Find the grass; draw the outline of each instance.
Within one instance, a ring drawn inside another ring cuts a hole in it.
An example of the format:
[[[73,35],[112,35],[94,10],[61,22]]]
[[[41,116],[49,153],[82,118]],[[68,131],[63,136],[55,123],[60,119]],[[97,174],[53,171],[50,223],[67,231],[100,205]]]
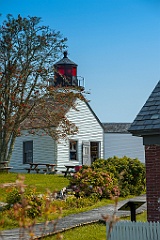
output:
[[[146,222],[147,220],[147,213],[145,210],[143,213],[139,214],[136,215],[136,221]],[[125,217],[123,218],[121,219],[123,220],[130,220],[130,217]]]
[[[91,240],[106,240],[106,224],[104,223],[94,223],[92,224],[84,225],[80,227],[75,228],[65,231],[61,234],[63,236],[63,240],[75,240],[73,239],[79,240],[83,239],[86,240],[90,239]],[[137,215],[136,219],[138,220],[136,221],[146,222],[147,220],[147,216],[146,211],[142,213]],[[46,237],[45,240],[56,240],[58,236],[54,235],[52,236]],[[127,218],[122,218],[122,220],[130,220],[130,217],[125,217]]]
[[[86,240],[90,239],[91,240],[106,240],[106,224],[102,223],[93,223],[95,224],[90,224],[68,230],[62,233],[63,237],[63,240],[75,240],[73,239],[79,240],[83,239]],[[137,221],[146,222],[147,220],[147,216],[146,211],[142,213],[137,215],[136,217]],[[54,235],[52,236],[46,237],[45,240],[56,240],[58,236]],[[130,220],[130,217],[125,217],[127,218],[122,218],[122,220]]]
[[[63,240],[98,240],[106,240],[106,225],[102,223],[93,223],[95,224],[84,225],[80,227],[79,227],[69,230],[66,231],[61,234],[63,236]],[[57,240],[57,236],[55,235],[54,236],[50,236],[43,239],[47,240]]]
[[[25,176],[25,184],[36,187],[37,192],[44,193],[46,192],[46,189],[49,189],[50,191],[59,190],[68,185],[69,184],[69,180],[61,175],[54,175],[34,174],[20,174]],[[97,224],[92,224],[86,225],[69,230],[63,233],[63,239],[70,240],[77,239],[75,240],[86,239],[101,240],[106,239],[106,228],[105,224],[95,223]],[[91,206],[79,207],[80,208],[75,207],[63,210],[63,216],[65,216],[73,213],[77,213],[81,212],[86,211],[113,203],[113,201],[111,200],[104,199],[100,201],[99,201],[94,204],[89,205]],[[3,173],[0,173],[0,184],[3,183],[8,183],[15,182],[17,178],[17,174],[15,173],[11,173],[7,174]],[[7,219],[6,225],[5,225],[3,229],[10,229],[18,226],[10,219]],[[7,194],[6,189],[4,189],[0,188],[0,201],[5,201]],[[142,214],[137,215],[137,221],[146,221],[146,213],[142,213]],[[50,236],[45,238],[45,240],[55,240],[58,238],[55,236]],[[42,218],[38,220],[41,222],[45,219]],[[126,220],[130,220],[130,218],[125,218]],[[121,197],[119,200],[123,200]],[[4,218],[4,216],[0,216],[0,217]]]
[[[36,174],[19,174],[26,177],[25,178],[24,184],[25,184],[30,187],[29,188],[33,187],[36,188],[36,192],[39,193],[45,193],[48,188],[51,192],[52,192],[60,190],[69,184],[69,180],[61,175],[54,175]],[[9,218],[7,212],[0,212],[0,221],[3,220],[4,220],[5,224],[4,222],[3,226],[0,226],[0,230],[9,229],[11,229],[19,226],[18,225],[10,216]],[[7,173],[9,174],[4,173],[0,173],[0,184],[7,183],[15,183],[15,182],[17,179],[18,174],[16,173]],[[8,193],[9,189],[7,188],[0,188],[0,202],[6,202],[6,197]],[[39,217],[38,222],[43,222],[44,220],[44,218],[40,218]]]
[[[63,177],[63,175],[58,175],[32,174],[22,174],[20,175],[25,176],[25,182],[23,182],[29,186],[33,186],[36,187],[36,191],[42,193],[43,193],[47,190],[45,189],[49,189],[51,192],[56,190],[60,190],[64,187],[65,187],[69,184],[69,180],[68,179]],[[9,173],[8,174],[4,173],[0,173],[0,184],[3,183],[13,183],[16,181],[18,173]],[[4,201],[5,202],[7,194],[6,189],[4,189],[0,188],[0,201]]]
[[[47,188],[48,189],[52,192],[56,190],[60,190],[61,189],[69,184],[69,180],[68,179],[63,177],[63,175],[55,175],[33,174],[20,174],[25,176],[25,184],[30,187],[33,186],[36,188],[36,192],[41,193],[45,193]],[[58,206],[63,208],[62,215],[62,216],[66,216],[70,214],[82,212],[86,211],[113,203],[113,201],[108,199],[103,199],[100,201],[94,203],[92,202],[91,204],[90,200],[84,199],[83,203],[78,203],[78,207],[75,203],[75,201],[72,201],[70,205],[66,208],[65,207],[65,202],[63,201],[56,201],[56,204],[58,204]],[[13,220],[4,213],[6,212],[0,212],[0,220],[5,220],[5,223],[2,228],[2,226],[0,226],[0,230],[8,229],[12,229],[13,228],[18,227],[18,224]],[[15,183],[15,182],[17,178],[18,174],[14,173],[10,173],[8,174],[4,173],[0,173],[0,184],[3,183]],[[8,192],[6,188],[0,188],[0,201],[5,202]],[[52,214],[48,217],[50,221],[58,215]],[[36,222],[44,222],[44,217],[39,217]]]

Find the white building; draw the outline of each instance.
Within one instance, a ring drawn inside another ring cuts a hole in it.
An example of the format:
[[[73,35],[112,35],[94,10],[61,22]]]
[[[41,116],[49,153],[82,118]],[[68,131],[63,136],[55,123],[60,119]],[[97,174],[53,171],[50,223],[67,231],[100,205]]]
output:
[[[99,120],[87,102],[77,98],[75,103],[76,109],[72,107],[68,107],[65,114],[69,120],[75,124],[78,128],[78,133],[75,135],[69,135],[67,139],[60,139],[58,142],[48,135],[38,134],[29,134],[27,130],[24,130],[22,135],[16,139],[13,153],[10,165],[13,166],[13,171],[24,171],[26,164],[31,162],[38,163],[52,163],[57,165],[57,170],[64,170],[64,164],[80,165],[85,164],[89,165],[97,158],[103,158],[103,138],[104,136],[103,127]],[[77,65],[70,60],[68,58],[66,53],[64,53],[64,58],[55,64],[55,68],[57,68],[56,77],[56,81],[50,83],[56,85],[62,87],[79,87],[81,88],[79,80],[77,78]],[[64,83],[64,78],[61,77],[62,74],[66,76],[68,81]],[[61,75],[58,75],[59,71]]]
[[[74,135],[68,135],[67,139],[60,139],[58,142],[48,135],[42,134],[29,134],[28,129],[24,130],[22,135],[16,139],[15,145],[10,165],[13,167],[13,171],[18,172],[26,171],[25,169],[28,163],[46,163],[57,164],[57,171],[62,171],[65,169],[65,165],[91,165],[94,160],[98,158],[106,159],[114,156],[121,157],[126,156],[132,158],[137,158],[142,162],[144,162],[144,149],[142,139],[133,136],[127,131],[130,126],[130,123],[104,123],[102,124],[87,102],[77,98],[75,100],[74,98],[76,109],[68,104],[66,104],[64,114],[68,120],[75,124],[78,128],[78,133]],[[68,59],[66,51],[64,54],[64,58],[59,61],[55,64],[55,78],[50,83],[51,85],[68,88],[84,89],[81,84],[82,83],[77,77],[77,64]],[[68,81],[65,81],[62,75],[66,77]],[[42,133],[41,129],[38,131]],[[54,101],[52,103],[54,106]]]
[[[128,132],[128,128],[129,128],[131,124],[129,123],[103,123],[104,131],[104,158],[107,159],[107,158],[115,156],[120,157],[126,156],[132,158],[138,158],[141,162],[145,162],[145,153],[143,143],[143,138],[139,137],[132,136],[132,134]]]

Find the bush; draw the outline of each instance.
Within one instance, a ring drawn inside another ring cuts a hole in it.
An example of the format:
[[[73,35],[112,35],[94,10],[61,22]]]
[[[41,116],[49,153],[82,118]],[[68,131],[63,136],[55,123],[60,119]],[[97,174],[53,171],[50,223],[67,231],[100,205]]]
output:
[[[41,209],[43,201],[42,198],[37,195],[34,190],[28,190],[30,191],[26,193],[26,196],[25,196],[29,206],[29,208],[27,212],[28,217],[32,218],[33,219],[41,215]]]
[[[17,203],[21,205],[23,200],[23,205],[24,203],[24,198],[28,206],[27,213],[28,217],[33,219],[39,216],[40,216],[41,213],[42,199],[38,197],[36,193],[35,194],[35,190],[27,189],[24,195],[20,194],[19,190],[17,188],[13,188],[8,194],[6,199],[7,205],[8,203],[8,208],[14,207],[13,206]]]
[[[98,200],[97,196],[92,197],[94,196],[92,195],[91,197],[81,198],[77,198],[74,196],[68,197],[66,200],[66,204],[65,208],[68,209],[79,208],[83,208],[88,206],[92,206],[91,205],[96,203]]]
[[[142,163],[137,159],[132,159],[125,156],[123,158],[119,158],[115,156],[113,158],[109,158],[105,160],[103,159],[99,159],[94,162],[91,167],[94,171],[102,171],[110,173],[113,177],[117,179],[119,188],[120,190],[120,194],[121,196],[134,195],[138,195],[144,192],[145,190],[145,165]]]
[[[18,190],[17,188],[13,188],[8,194],[6,198],[6,201],[8,205],[8,208],[12,207],[15,203],[19,203],[21,200],[21,195]]]
[[[116,180],[108,173],[103,171],[99,171],[99,169],[94,170],[90,167],[87,167],[85,166],[78,172],[74,174],[73,178],[70,179],[70,188],[72,188],[75,193],[75,196],[78,197],[87,197],[91,196],[94,198],[102,198],[104,197],[109,198],[111,194],[116,195],[118,194],[118,188],[116,185]]]
[[[49,221],[54,219],[53,224],[53,229],[55,228],[57,223],[57,219],[61,217],[61,209],[55,206],[54,201],[52,201],[52,193],[47,189],[45,194],[40,194],[36,192],[35,188],[27,186],[28,185],[24,184],[25,178],[23,175],[18,175],[15,183],[11,183],[3,184],[2,183],[0,187],[9,187],[7,197],[6,195],[6,200],[8,204],[8,209],[3,209],[0,215],[0,222],[1,228],[5,227],[7,223],[11,226],[11,225],[15,227],[19,226],[20,230],[20,234],[18,239],[25,239],[26,234],[29,234],[30,239],[37,239],[34,231],[34,227],[37,222],[39,216],[44,219],[45,225],[44,223],[45,228],[46,228]],[[44,228],[39,230],[39,235],[43,236],[45,230]]]

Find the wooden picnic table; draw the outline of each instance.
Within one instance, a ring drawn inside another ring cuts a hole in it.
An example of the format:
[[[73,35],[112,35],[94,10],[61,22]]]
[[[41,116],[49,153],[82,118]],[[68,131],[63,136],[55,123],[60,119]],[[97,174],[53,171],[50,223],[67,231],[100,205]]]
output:
[[[40,173],[38,172],[42,169],[38,167],[40,166],[44,166],[46,167],[42,170],[46,173],[49,173],[57,171],[55,169],[56,164],[44,163],[29,163],[30,167],[25,169],[28,170],[28,173],[32,172],[30,171],[35,171],[36,173]]]
[[[8,163],[8,161],[4,161],[0,162],[0,171],[6,171],[8,173],[9,170],[13,168],[13,167],[8,166],[9,161]]]
[[[9,166],[8,165],[9,162],[7,161],[2,161],[1,163],[0,161],[0,165],[3,167]]]
[[[64,177],[67,177],[65,176],[72,174],[70,173],[74,171],[71,170],[75,169],[75,165],[65,165],[66,169],[66,171],[64,171]]]

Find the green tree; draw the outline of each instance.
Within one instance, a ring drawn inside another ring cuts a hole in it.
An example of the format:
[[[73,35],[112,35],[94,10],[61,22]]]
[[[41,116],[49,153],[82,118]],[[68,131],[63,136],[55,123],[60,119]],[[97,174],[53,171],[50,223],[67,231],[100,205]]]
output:
[[[49,79],[53,78],[54,66],[55,61],[59,58],[61,53],[66,47],[66,43],[67,39],[62,37],[61,33],[52,30],[47,26],[40,25],[41,18],[37,17],[32,17],[22,18],[19,14],[17,18],[15,18],[11,15],[7,15],[6,19],[0,27],[0,108],[0,161],[8,160],[9,161],[11,157],[16,137],[21,133],[22,126],[27,126],[26,123],[22,125],[26,120],[31,129],[33,129],[32,123],[34,123],[38,126],[43,128],[44,131],[54,137],[58,134],[61,134],[52,126],[56,126],[62,116],[64,121],[61,121],[61,131],[62,135],[71,131],[74,132],[77,130],[75,126],[64,118],[63,115],[65,108],[58,112],[55,108],[55,103],[51,105],[51,100],[55,99],[61,103],[61,108],[67,99],[71,99],[68,104],[72,105],[72,100],[74,97],[73,93],[64,91],[60,93],[57,89],[49,86]]]

